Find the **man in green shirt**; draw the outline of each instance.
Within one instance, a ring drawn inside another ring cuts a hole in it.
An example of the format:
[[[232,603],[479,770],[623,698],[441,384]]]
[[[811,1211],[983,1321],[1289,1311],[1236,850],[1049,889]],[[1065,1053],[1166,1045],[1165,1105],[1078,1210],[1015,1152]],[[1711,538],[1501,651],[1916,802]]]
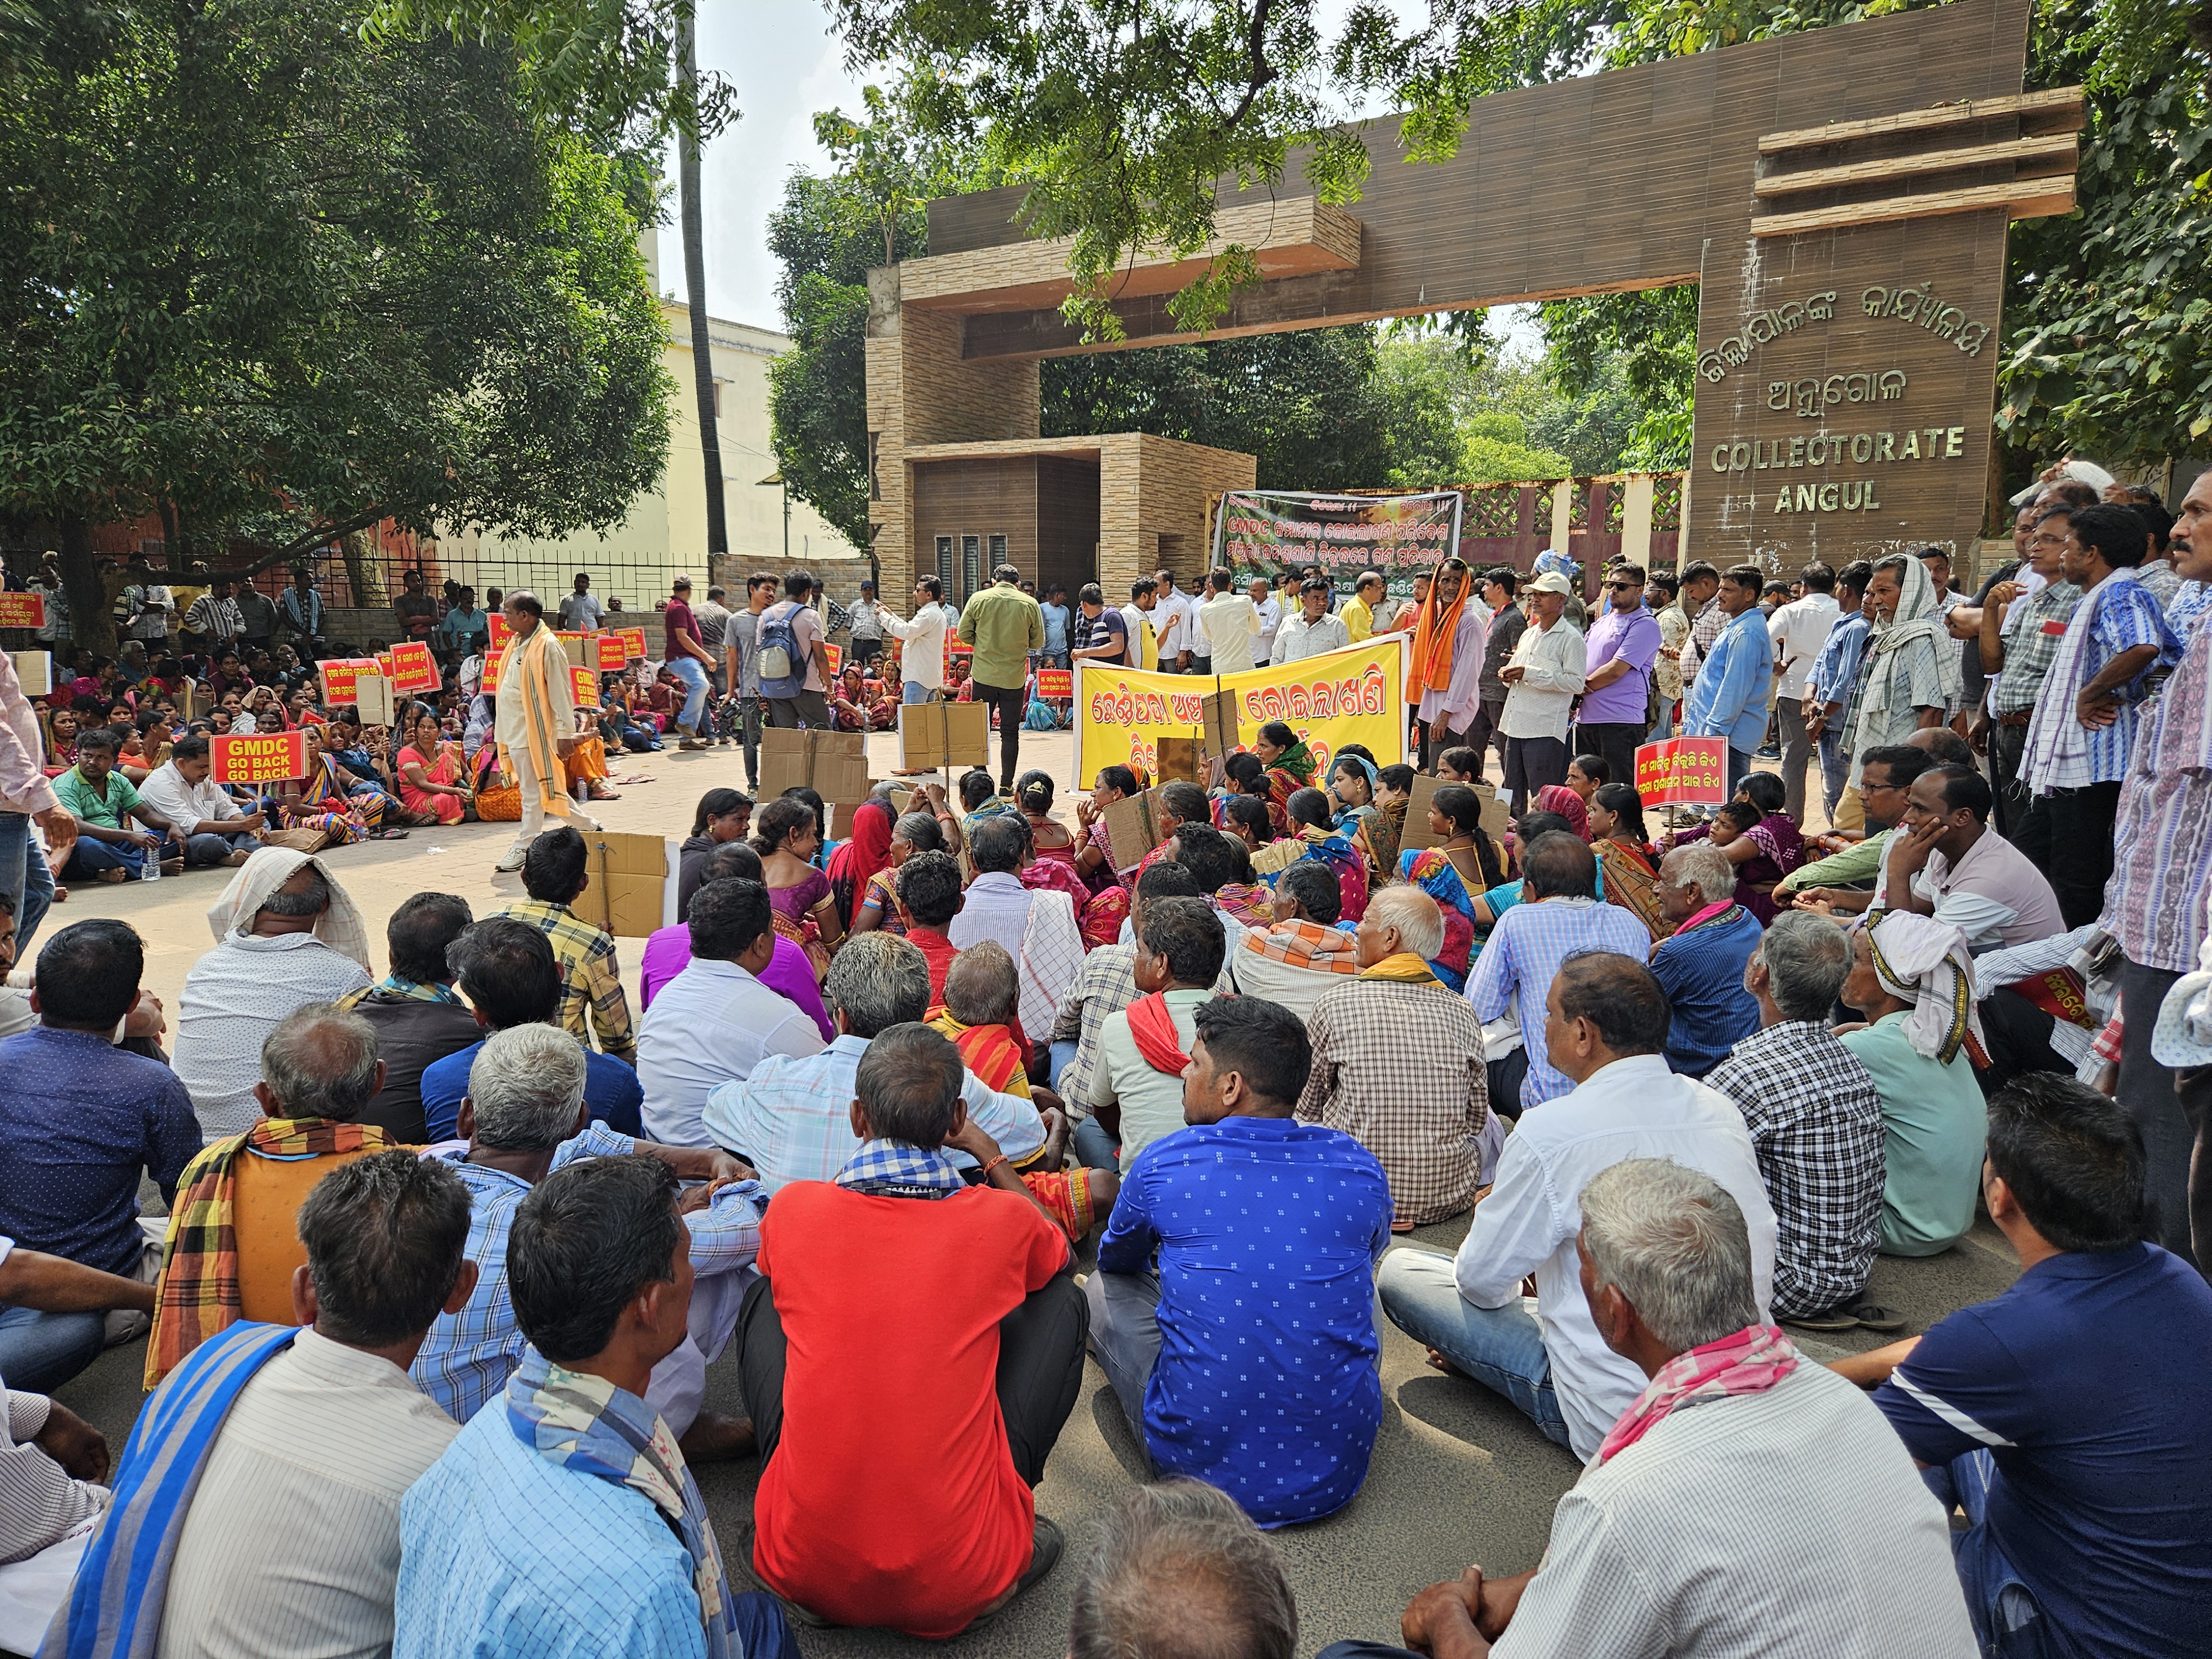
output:
[[[997,710],[1000,733],[1000,793],[1011,797],[1018,771],[1019,740],[1025,702],[1029,653],[1042,649],[1044,640],[1043,619],[1037,600],[1020,590],[1020,570],[1011,565],[1001,565],[994,571],[994,586],[971,598],[958,620],[958,638],[975,649],[970,671],[976,698]]]
[[[180,874],[184,867],[182,856],[164,857],[171,826],[161,816],[144,805],[130,781],[115,769],[115,734],[105,728],[92,728],[79,735],[77,764],[53,782],[57,800],[75,817],[79,833],[70,859],[61,872],[63,881],[92,879],[117,883],[139,877],[146,856],[161,857],[162,874]],[[147,827],[145,831],[129,828],[131,819]]]

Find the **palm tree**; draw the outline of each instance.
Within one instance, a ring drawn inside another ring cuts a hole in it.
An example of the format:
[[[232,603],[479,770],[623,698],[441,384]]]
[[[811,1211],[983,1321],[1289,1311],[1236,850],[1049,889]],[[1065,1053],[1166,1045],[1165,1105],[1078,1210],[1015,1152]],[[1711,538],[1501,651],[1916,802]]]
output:
[[[692,349],[695,392],[704,477],[710,581],[712,559],[728,551],[722,472],[714,393],[714,377],[703,272],[703,219],[701,199],[700,127],[695,20],[690,6],[681,13],[679,30],[681,59],[678,129],[681,233],[685,260],[687,299]]]

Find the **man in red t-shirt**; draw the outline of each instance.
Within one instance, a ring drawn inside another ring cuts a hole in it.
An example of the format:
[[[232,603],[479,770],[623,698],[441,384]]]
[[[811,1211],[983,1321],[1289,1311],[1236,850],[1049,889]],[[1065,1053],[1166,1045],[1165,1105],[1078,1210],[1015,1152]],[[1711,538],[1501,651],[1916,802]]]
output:
[[[929,968],[932,1006],[943,1003],[945,981],[957,951],[945,931],[962,907],[963,895],[958,863],[947,853],[920,853],[910,855],[896,873],[899,903],[905,914],[906,936],[923,954]]]
[[[687,698],[675,721],[680,738],[679,749],[701,750],[710,745],[698,737],[714,663],[689,604],[692,585],[688,575],[678,574],[672,584],[672,595],[665,609],[665,665],[686,687]]]
[[[857,1066],[852,1127],[863,1145],[831,1182],[795,1182],[780,1189],[761,1228],[760,1280],[749,1289],[738,1323],[741,1376],[764,1465],[755,1499],[754,1570],[763,1583],[809,1613],[839,1625],[887,1627],[929,1640],[952,1637],[1047,1574],[1062,1549],[1058,1528],[1036,1514],[1032,1489],[1080,1391],[1088,1318],[1065,1237],[961,1103],[963,1066],[956,1047],[925,1024],[898,1024],[877,1036]],[[943,1151],[948,1146],[969,1153],[984,1170],[986,1185],[970,1188]],[[881,1270],[897,1263],[897,1294],[884,1297]]]

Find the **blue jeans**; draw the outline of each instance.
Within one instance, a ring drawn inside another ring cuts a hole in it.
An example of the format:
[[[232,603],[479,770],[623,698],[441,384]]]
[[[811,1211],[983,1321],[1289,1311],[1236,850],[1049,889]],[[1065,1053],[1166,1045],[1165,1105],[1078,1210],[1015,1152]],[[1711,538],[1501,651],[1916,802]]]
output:
[[[103,872],[119,868],[126,870],[132,878],[139,876],[146,854],[144,850],[134,845],[100,841],[81,834],[62,872],[66,879],[73,874],[80,879],[95,876]]]
[[[1384,1315],[1409,1337],[1441,1352],[1462,1370],[1504,1396],[1533,1420],[1547,1438],[1562,1446],[1570,1444],[1568,1431],[1552,1383],[1541,1329],[1525,1297],[1493,1310],[1474,1307],[1458,1291],[1452,1257],[1425,1250],[1401,1247],[1385,1256],[1376,1276]]]
[[[1056,1092],[1059,1088],[1061,1075],[1072,1062],[1079,1045],[1074,1041],[1053,1041],[1049,1047],[1049,1066],[1048,1076],[1049,1086]]]
[[[260,844],[250,833],[229,836],[210,832],[191,836],[186,842],[184,855],[188,866],[208,866],[223,863],[237,852],[252,852]]]
[[[28,960],[27,948],[51,905],[55,889],[52,870],[36,842],[29,814],[0,811],[0,890],[15,900],[15,945],[19,959]]]
[[[1126,1274],[1097,1270],[1090,1274],[1084,1291],[1090,1306],[1089,1344],[1110,1383],[1139,1447],[1149,1449],[1144,1418],[1144,1398],[1163,1343],[1156,1313],[1162,1289],[1156,1273]]]
[[[1073,1139],[1073,1148],[1079,1163],[1085,1168],[1119,1170],[1119,1144],[1094,1118],[1086,1117],[1078,1121]]]
[[[800,1659],[800,1650],[780,1599],[765,1592],[749,1592],[732,1595],[733,1650],[740,1649],[747,1659]]]
[[[88,1368],[100,1355],[104,1346],[105,1316],[100,1311],[48,1313],[19,1306],[0,1310],[0,1375],[13,1389],[46,1394]]]
[[[669,661],[666,665],[687,688],[687,697],[684,708],[677,715],[675,724],[684,734],[694,737],[697,735],[710,684],[705,665],[694,658],[680,657]]]
[[[1659,702],[1659,713],[1646,741],[1657,742],[1668,740],[1674,736],[1674,714],[1675,700],[1667,698],[1662,696]]]
[[[934,694],[928,689],[916,682],[904,681],[902,685],[902,702],[905,704],[916,704],[928,702]]]
[[[1951,1534],[1954,1557],[1969,1613],[1982,1652],[1994,1659],[2075,1659],[2077,1650],[2053,1629],[2040,1610],[2031,1589],[2002,1555],[1986,1523],[1987,1498],[1995,1462],[1987,1449],[1978,1449],[1943,1465],[1923,1469],[1923,1479],[1942,1503],[1962,1510],[1969,1523],[1967,1530]]]
[[[1848,780],[1850,757],[1842,750],[1838,734],[1832,730],[1824,730],[1817,740],[1818,750],[1823,780],[1824,811],[1832,821]]]

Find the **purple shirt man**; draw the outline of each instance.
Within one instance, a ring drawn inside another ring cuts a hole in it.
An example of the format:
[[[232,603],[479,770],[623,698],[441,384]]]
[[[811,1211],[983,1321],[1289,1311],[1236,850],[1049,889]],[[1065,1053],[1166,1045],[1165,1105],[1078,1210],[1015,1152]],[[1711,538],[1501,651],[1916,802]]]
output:
[[[1638,603],[1633,610],[1608,609],[1590,625],[1585,640],[1589,676],[1595,679],[1602,665],[1617,659],[1626,660],[1630,669],[1604,685],[1583,694],[1577,719],[1581,724],[1645,723],[1649,678],[1662,638],[1656,619]]]

